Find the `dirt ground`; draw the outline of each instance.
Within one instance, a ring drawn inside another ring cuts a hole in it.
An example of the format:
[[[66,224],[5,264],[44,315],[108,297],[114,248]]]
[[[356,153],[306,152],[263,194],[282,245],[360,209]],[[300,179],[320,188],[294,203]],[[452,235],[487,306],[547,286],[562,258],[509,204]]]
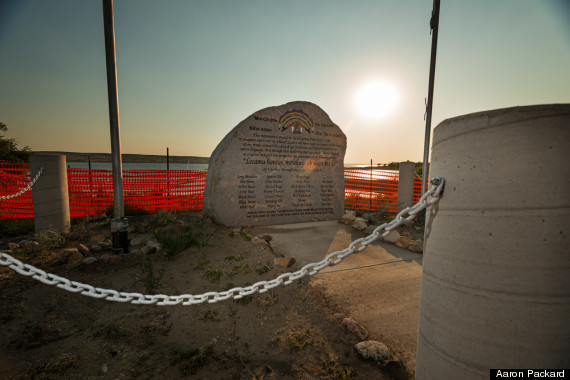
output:
[[[346,330],[340,321],[351,312],[330,301],[324,290],[306,278],[264,293],[233,300],[189,306],[144,306],[112,302],[74,294],[17,274],[0,266],[0,379],[152,379],[156,378],[231,379],[395,379],[403,378],[396,362],[380,364],[360,359],[352,348],[360,339]],[[180,214],[162,219],[148,215],[129,218],[129,238],[149,238],[168,225],[181,226],[195,236],[192,246],[168,257],[164,252],[144,255],[137,249],[110,261],[104,242],[109,243],[110,228],[107,219],[84,220],[73,226],[71,234],[42,241],[32,249],[20,247],[13,250],[14,257],[71,280],[120,291],[174,295],[224,290],[274,278],[282,273],[300,269],[300,262],[289,268],[274,263],[274,257],[281,255],[268,244],[254,239],[255,229],[234,230],[213,223],[196,214]],[[81,242],[87,246],[98,245],[103,247],[102,251],[83,255],[96,257],[97,261],[72,268],[68,248],[78,247]],[[34,234],[1,237],[0,248],[7,248],[8,243],[34,239]]]

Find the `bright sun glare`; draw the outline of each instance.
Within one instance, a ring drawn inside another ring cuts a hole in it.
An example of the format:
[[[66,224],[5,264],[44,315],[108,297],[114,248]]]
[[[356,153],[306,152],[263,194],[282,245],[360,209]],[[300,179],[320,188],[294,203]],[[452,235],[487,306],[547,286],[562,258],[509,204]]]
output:
[[[364,117],[375,120],[379,119],[388,115],[394,110],[398,100],[398,95],[393,86],[385,82],[379,81],[372,81],[374,82],[369,82],[361,87],[356,94],[354,101],[358,112]]]

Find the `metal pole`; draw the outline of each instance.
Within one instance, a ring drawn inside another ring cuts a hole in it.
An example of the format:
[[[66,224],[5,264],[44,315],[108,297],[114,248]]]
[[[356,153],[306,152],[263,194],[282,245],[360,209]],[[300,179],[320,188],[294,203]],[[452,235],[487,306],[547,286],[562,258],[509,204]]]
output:
[[[372,211],[372,187],[373,175],[372,168],[373,162],[371,158],[370,171],[370,193],[369,206],[369,210]]]
[[[125,217],[124,210],[122,171],[119,116],[118,93],[116,67],[114,22],[113,9],[113,0],[102,0],[103,10],[105,41],[107,81],[111,143],[114,204],[114,218],[111,222],[112,243],[114,252],[119,253],[124,253],[128,252],[128,231],[127,233],[128,222]]]
[[[423,164],[422,173],[422,179],[421,194],[423,195],[427,189],[428,171],[429,148],[430,144],[431,122],[433,100],[434,82],[436,62],[436,58],[438,34],[440,4],[440,0],[434,0],[432,14],[430,24],[432,35],[431,57],[430,66],[429,78],[428,95],[426,107],[426,116],[425,139]]]
[[[167,161],[167,170],[169,170],[169,149],[167,146],[167,157],[166,155]]]

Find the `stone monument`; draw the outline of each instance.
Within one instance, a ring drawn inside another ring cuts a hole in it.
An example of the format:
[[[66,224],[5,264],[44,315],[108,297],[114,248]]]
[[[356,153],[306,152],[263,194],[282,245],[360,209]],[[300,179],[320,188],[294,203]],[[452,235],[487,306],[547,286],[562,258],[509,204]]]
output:
[[[253,225],[257,226],[337,219],[342,216],[344,208],[344,156],[346,148],[346,136],[321,108],[309,102],[297,101],[274,107],[269,107],[254,113],[229,132],[216,148],[210,158],[204,196],[204,212],[217,222],[229,226]]]

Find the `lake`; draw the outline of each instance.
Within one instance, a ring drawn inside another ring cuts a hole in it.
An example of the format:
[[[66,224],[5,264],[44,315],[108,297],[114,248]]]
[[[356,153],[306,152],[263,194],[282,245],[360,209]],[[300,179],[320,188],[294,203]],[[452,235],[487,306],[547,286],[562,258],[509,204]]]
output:
[[[166,170],[167,167],[166,163],[124,163],[123,161],[122,166],[123,170]],[[169,163],[170,170],[204,170],[208,168],[208,164],[196,164],[188,163],[190,164],[178,163]],[[112,170],[112,164],[109,162],[91,162],[91,169],[99,169]],[[80,168],[85,169],[89,168],[89,162],[68,162],[67,165],[71,168]]]
[[[123,162],[122,164],[123,170],[166,170],[166,163],[127,163]],[[208,164],[196,164],[188,163],[190,164],[178,163],[170,163],[170,170],[204,170],[208,168]],[[109,162],[91,162],[91,169],[100,169],[111,170],[113,165]],[[87,169],[90,165],[86,162],[68,162],[67,165],[71,168],[78,168]],[[351,167],[356,168],[363,167],[366,165],[352,164],[346,164],[345,167]]]

